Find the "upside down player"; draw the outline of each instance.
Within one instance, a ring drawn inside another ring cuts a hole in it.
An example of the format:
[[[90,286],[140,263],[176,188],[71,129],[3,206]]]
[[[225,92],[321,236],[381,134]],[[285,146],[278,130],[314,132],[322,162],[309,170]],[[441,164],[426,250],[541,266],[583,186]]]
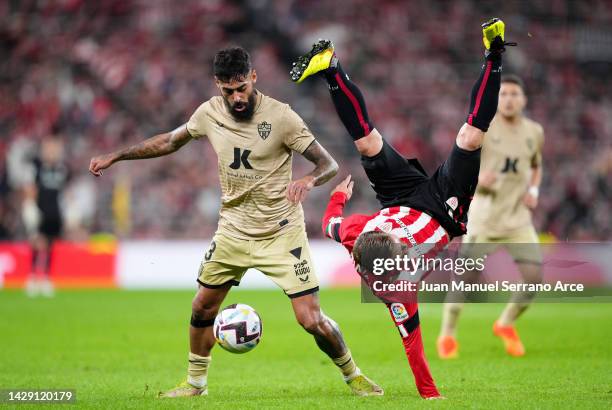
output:
[[[470,106],[466,122],[460,129],[450,156],[437,170],[433,176],[428,177],[416,160],[406,160],[386,142],[370,121],[362,94],[356,85],[351,82],[339,63],[330,40],[320,40],[311,51],[298,59],[291,72],[292,80],[299,83],[309,76],[321,72],[326,79],[335,108],[361,156],[362,165],[383,209],[372,215],[357,214],[343,217],[343,209],[351,194],[352,186],[349,176],[333,191],[323,219],[323,228],[326,235],[343,244],[352,255],[358,272],[363,276],[360,262],[367,253],[382,255],[395,243],[403,243],[414,248],[424,247],[433,250],[441,248],[453,238],[466,233],[467,211],[477,184],[480,164],[480,148],[489,125],[496,112],[501,74],[501,54],[510,43],[504,43],[504,23],[497,18],[483,24],[483,41],[485,45],[485,61],[480,75],[472,90]],[[420,396],[427,399],[440,397],[428,367],[423,348],[418,315],[418,304],[414,303],[386,304],[399,330]]]
[[[248,268],[256,268],[268,276],[288,295],[297,320],[307,332],[313,335],[318,346],[336,365],[353,393],[362,396],[383,394],[382,389],[361,373],[345,343],[337,324],[321,311],[318,296],[318,283],[311,260],[301,203],[312,188],[326,182],[337,173],[337,164],[316,140],[301,118],[286,104],[264,95],[255,88],[257,76],[247,51],[237,46],[218,51],[214,60],[214,76],[221,96],[216,96],[201,104],[187,123],[171,132],[157,135],[126,149],[92,158],[89,171],[97,176],[117,161],[151,158],[173,153],[192,140],[207,137],[218,156],[218,168],[222,192],[222,202],[218,229],[200,267],[198,280],[199,288],[193,302],[189,333],[190,348],[187,380],[160,396],[167,397],[207,395],[207,378],[212,349],[215,343],[212,326],[221,304],[232,286],[237,286]],[[312,173],[291,182],[293,150],[315,164]]]

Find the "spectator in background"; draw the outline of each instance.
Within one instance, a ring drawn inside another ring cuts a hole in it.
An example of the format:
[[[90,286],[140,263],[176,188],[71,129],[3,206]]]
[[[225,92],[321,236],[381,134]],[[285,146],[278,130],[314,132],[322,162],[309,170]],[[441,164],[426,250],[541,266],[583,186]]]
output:
[[[49,277],[54,241],[61,237],[63,229],[63,217],[61,207],[61,194],[69,179],[69,173],[63,157],[63,143],[58,137],[53,136],[44,139],[41,143],[38,156],[32,160],[30,171],[30,181],[24,187],[22,211],[23,220],[32,248],[32,254],[33,258],[31,275],[26,285],[26,291],[29,296],[35,296],[39,293],[48,297],[53,296],[53,286]]]

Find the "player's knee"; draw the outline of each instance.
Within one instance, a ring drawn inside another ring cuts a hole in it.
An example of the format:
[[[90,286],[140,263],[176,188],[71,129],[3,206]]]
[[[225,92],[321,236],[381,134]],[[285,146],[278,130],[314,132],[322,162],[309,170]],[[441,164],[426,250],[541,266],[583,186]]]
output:
[[[201,320],[214,318],[217,314],[218,308],[217,304],[213,303],[209,300],[207,300],[199,294],[192,300],[192,315],[196,318]]]
[[[299,323],[308,333],[313,334],[317,334],[321,332],[322,325],[324,320],[320,312],[309,312],[307,313],[298,315],[297,319]]]
[[[456,143],[459,148],[469,151],[474,151],[478,149],[482,146],[484,135],[483,131],[475,127],[465,123],[459,132],[456,139]]]
[[[355,141],[355,145],[357,149],[362,156],[368,157],[372,157],[378,154],[382,150],[383,144],[383,140],[381,134],[375,129],[366,136]]]
[[[534,263],[525,262],[517,264],[521,273],[523,277],[523,282],[531,284],[541,284],[543,280],[541,265],[538,263]]]

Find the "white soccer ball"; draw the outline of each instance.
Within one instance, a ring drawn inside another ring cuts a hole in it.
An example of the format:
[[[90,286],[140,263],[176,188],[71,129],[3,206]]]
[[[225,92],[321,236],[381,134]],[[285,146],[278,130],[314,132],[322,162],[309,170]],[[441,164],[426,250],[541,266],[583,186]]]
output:
[[[262,322],[257,312],[251,307],[245,304],[233,304],[226,307],[219,312],[215,319],[213,329],[215,338],[218,344],[224,349],[233,353],[245,353],[256,347],[260,340],[262,335]]]

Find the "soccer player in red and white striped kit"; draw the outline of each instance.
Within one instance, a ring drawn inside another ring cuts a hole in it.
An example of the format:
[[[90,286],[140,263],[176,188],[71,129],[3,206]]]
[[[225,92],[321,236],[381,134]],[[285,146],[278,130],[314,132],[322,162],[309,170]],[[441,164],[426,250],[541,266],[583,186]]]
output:
[[[369,119],[363,95],[341,67],[331,41],[321,40],[313,46],[312,50],[297,60],[291,72],[292,80],[299,83],[312,74],[322,73],[326,80],[337,112],[360,154],[363,167],[383,210],[370,215],[360,214],[343,216],[343,208],[351,196],[353,183],[348,177],[333,190],[323,220],[324,234],[340,243],[352,254],[358,273],[369,283],[372,276],[361,265],[365,255],[384,255],[396,244],[418,249],[417,254],[428,256],[443,248],[453,237],[466,233],[467,211],[478,181],[482,140],[497,109],[501,72],[501,57],[506,45],[516,45],[504,41],[504,23],[497,18],[482,24],[485,49],[485,62],[471,93],[469,110],[466,121],[460,129],[450,156],[430,178],[416,159],[405,159],[386,142]],[[418,306],[415,298],[405,303],[386,303],[396,326],[398,327],[418,391],[423,398],[430,399],[441,397],[432,378],[424,352],[418,314]]]

